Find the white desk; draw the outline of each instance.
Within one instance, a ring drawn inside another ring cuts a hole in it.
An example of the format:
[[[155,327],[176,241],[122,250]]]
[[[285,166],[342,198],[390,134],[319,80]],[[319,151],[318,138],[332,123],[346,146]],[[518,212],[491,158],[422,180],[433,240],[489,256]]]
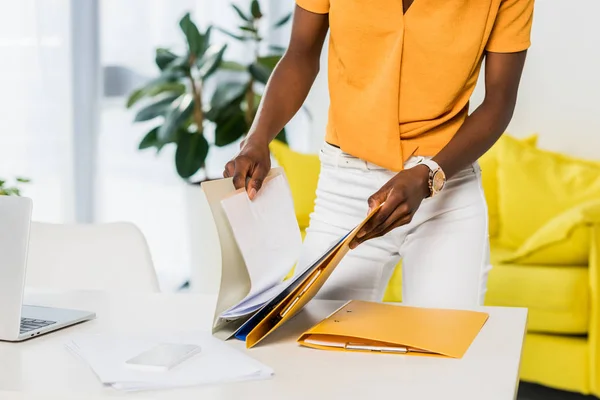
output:
[[[94,310],[97,314],[96,320],[20,343],[0,343],[0,399],[89,398],[93,399],[117,396],[139,399],[177,399],[181,398],[210,399],[372,399],[395,398],[410,399],[510,400],[515,397],[518,384],[518,374],[527,316],[526,309],[487,308],[490,318],[464,358],[460,360],[392,355],[327,352],[300,347],[294,342],[298,335],[340,306],[339,302],[313,301],[295,318],[272,335],[259,347],[249,350],[249,354],[276,370],[272,379],[197,388],[127,394],[103,387],[91,371],[63,347],[65,340],[74,333],[127,332],[167,332],[208,329],[211,323],[213,299],[207,296],[187,294],[111,294],[103,292],[67,292],[63,293],[38,293],[27,296],[27,303]],[[232,346],[244,350],[243,342],[231,341]]]

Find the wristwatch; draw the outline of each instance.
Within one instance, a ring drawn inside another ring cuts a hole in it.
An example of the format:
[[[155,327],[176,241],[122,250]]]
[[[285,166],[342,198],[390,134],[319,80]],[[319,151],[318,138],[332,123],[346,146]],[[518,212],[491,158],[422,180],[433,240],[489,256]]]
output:
[[[429,169],[429,179],[428,183],[430,192],[430,198],[442,191],[445,186],[446,182],[446,177],[444,172],[441,168],[436,162],[431,159],[423,159],[420,163],[426,165]]]

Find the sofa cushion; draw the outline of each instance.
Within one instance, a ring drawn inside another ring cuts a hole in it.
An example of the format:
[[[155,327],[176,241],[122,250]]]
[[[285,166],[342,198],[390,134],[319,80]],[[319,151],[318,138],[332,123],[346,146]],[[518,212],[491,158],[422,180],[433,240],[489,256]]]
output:
[[[589,264],[591,240],[589,224],[589,213],[600,212],[600,199],[583,203],[560,214],[547,223],[537,231],[521,246],[511,255],[501,260],[503,262],[534,265],[544,264],[551,265],[580,265],[585,266]]]
[[[512,254],[512,250],[492,244],[491,254],[493,267],[490,273],[488,281],[488,291],[486,297],[486,305],[494,306],[525,307],[529,309],[528,331],[537,332],[568,334],[584,334],[588,332],[590,295],[588,285],[589,280],[587,267],[565,266],[536,266],[512,264],[502,264],[498,260]]]
[[[498,190],[498,181],[497,177],[498,161],[498,157],[499,149],[506,140],[513,139],[508,134],[504,134],[496,143],[493,147],[489,150],[480,158],[479,162],[482,172],[482,184],[486,199],[488,208],[489,222],[489,233],[490,237],[496,237],[499,232]],[[535,134],[520,140],[527,145],[536,146],[539,135]]]
[[[521,245],[549,220],[570,208],[587,201],[600,198],[600,164],[581,160],[556,153],[541,150],[514,140],[507,140],[500,148],[498,163],[498,176],[500,228],[498,239],[503,245],[516,248]]]
[[[290,188],[294,202],[295,213],[301,230],[309,226],[310,216],[314,208],[314,203],[316,196],[316,191],[320,169],[320,163],[318,155],[314,154],[305,154],[294,151],[280,141],[273,141],[270,145],[270,151],[277,164],[284,169]]]

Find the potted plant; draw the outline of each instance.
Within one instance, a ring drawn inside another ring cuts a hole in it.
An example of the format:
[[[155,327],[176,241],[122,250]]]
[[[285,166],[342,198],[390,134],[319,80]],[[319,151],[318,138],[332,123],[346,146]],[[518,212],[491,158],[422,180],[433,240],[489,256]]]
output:
[[[163,47],[156,50],[155,61],[159,71],[159,75],[130,94],[127,103],[128,108],[137,107],[134,122],[156,121],[156,125],[140,140],[139,149],[155,149],[158,153],[167,145],[175,146],[175,164],[178,175],[188,183],[199,183],[192,178],[206,166],[206,160],[211,146],[223,147],[233,144],[247,133],[257,111],[263,89],[277,63],[281,58],[284,49],[272,46],[266,55],[261,50],[262,39],[260,32],[265,20],[258,0],[253,0],[249,10],[243,11],[236,5],[231,6],[242,22],[238,34],[222,28],[217,29],[248,45],[248,49],[254,56],[252,62],[245,65],[231,61],[223,61],[227,46],[211,44],[212,26],[201,32],[187,14],[180,20],[179,24],[187,43],[185,54],[181,55]],[[208,204],[198,184],[185,185],[185,194],[189,235],[192,284],[193,288],[204,292],[214,290],[218,283],[218,276],[212,276],[212,265],[219,263],[220,254],[216,254],[214,250],[220,248]],[[216,86],[214,92],[208,97],[205,90],[207,81],[216,77],[215,72],[220,71],[230,71],[214,80]],[[210,144],[205,133],[208,128],[214,129],[214,141]],[[284,26],[292,15],[288,15],[275,24],[274,29]],[[210,278],[206,279],[206,270],[197,271],[201,268],[211,268]],[[286,141],[285,130],[278,135],[278,139]],[[205,279],[193,279],[202,275]]]
[[[175,158],[176,171],[181,178],[188,180],[204,166],[209,150],[209,144],[204,133],[206,122],[206,108],[203,102],[203,90],[205,83],[217,70],[222,60],[227,45],[211,45],[211,26],[205,32],[200,32],[188,13],[180,20],[179,25],[187,41],[186,51],[182,56],[164,48],[157,48],[155,56],[155,62],[160,72],[158,76],[133,92],[128,98],[127,107],[139,106],[133,122],[156,120],[157,124],[144,136],[139,145],[140,150],[152,148],[159,152],[166,145],[176,145]]]
[[[260,52],[263,39],[260,34],[264,17],[258,0],[253,0],[249,10],[245,12],[233,3],[232,7],[240,19],[239,33],[234,33],[222,28],[218,29],[235,39],[248,45],[248,51],[254,55],[253,60],[246,65],[231,61],[223,61],[227,45],[211,44],[212,26],[201,33],[188,13],[180,20],[179,24],[187,43],[187,52],[181,56],[168,49],[157,48],[154,60],[159,70],[159,76],[132,92],[127,101],[127,108],[138,107],[133,122],[157,121],[156,125],[141,139],[139,150],[154,148],[158,153],[166,145],[176,145],[175,158],[176,171],[187,182],[204,167],[211,145],[220,147],[227,146],[237,141],[247,133],[256,114],[264,87],[276,65],[282,57],[283,49],[272,45],[267,55]],[[205,82],[219,70],[234,72],[229,79],[219,79],[209,102],[204,101]],[[214,129],[214,140],[212,144],[206,139],[205,130],[210,123]],[[274,30],[283,26],[292,18],[290,13],[273,25]],[[276,138],[286,142],[285,129]]]
[[[247,46],[249,51],[253,56],[252,60],[246,64],[226,60],[221,64],[220,69],[234,72],[232,79],[221,81],[210,101],[211,108],[207,115],[208,119],[214,122],[216,127],[215,137],[217,146],[225,146],[238,140],[247,133],[256,115],[264,88],[275,67],[280,60],[285,49],[277,46],[269,46],[268,51],[264,51],[263,47],[264,15],[258,0],[252,0],[249,10],[243,10],[235,4],[231,5],[239,19],[238,31],[234,32],[220,27],[216,29]],[[291,19],[292,13],[285,15],[270,28],[275,30],[284,26]],[[287,143],[285,128],[279,134],[276,139]]]
[[[0,195],[9,196],[20,196],[21,194],[20,184],[26,184],[30,182],[29,178],[17,177],[14,184],[8,185],[6,180],[0,178]]]

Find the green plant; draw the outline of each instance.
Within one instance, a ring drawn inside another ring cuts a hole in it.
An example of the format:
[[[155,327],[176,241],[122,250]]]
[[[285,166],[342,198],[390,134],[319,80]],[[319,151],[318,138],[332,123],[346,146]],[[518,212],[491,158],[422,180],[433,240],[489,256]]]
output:
[[[232,4],[233,9],[239,18],[239,28],[237,32],[232,32],[221,27],[217,29],[238,41],[246,44],[253,56],[252,61],[245,65],[232,61],[224,60],[219,68],[234,72],[232,79],[220,81],[210,101],[210,108],[206,117],[215,123],[215,145],[224,146],[234,142],[245,135],[248,131],[256,114],[261,98],[262,92],[275,67],[283,55],[284,49],[276,46],[270,46],[265,55],[261,50],[263,39],[261,35],[261,29],[265,20],[258,0],[252,0],[250,9],[245,11],[236,5]],[[281,28],[290,20],[292,14],[288,14],[273,25],[273,29]],[[277,135],[276,139],[287,142],[285,129]]]
[[[147,133],[139,144],[139,149],[155,148],[158,153],[165,145],[172,144],[176,146],[175,161],[177,173],[184,179],[189,179],[204,166],[209,149],[209,144],[204,134],[206,118],[206,112],[203,102],[203,90],[205,81],[216,72],[222,60],[227,45],[211,45],[211,26],[201,33],[188,13],[180,20],[179,24],[187,43],[185,54],[179,55],[165,48],[157,48],[155,56],[155,62],[160,71],[160,75],[132,93],[127,102],[127,107],[130,108],[138,103],[143,103],[135,115],[135,122],[157,120],[158,124]]]
[[[14,184],[8,187],[6,180],[0,178],[0,195],[13,196],[20,196],[21,194],[20,184],[25,184],[30,182],[29,178],[17,177]]]

